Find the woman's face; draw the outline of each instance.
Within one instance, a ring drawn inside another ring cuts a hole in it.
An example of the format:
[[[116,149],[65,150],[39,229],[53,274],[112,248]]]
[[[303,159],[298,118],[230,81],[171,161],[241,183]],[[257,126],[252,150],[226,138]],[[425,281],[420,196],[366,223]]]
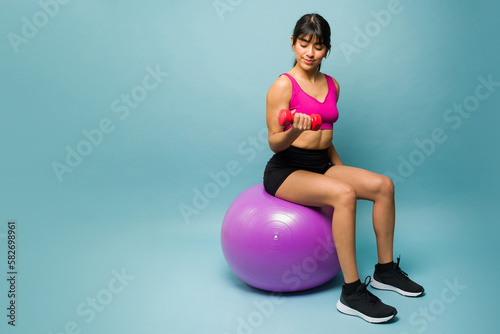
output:
[[[317,40],[316,36],[306,35],[308,36],[299,36],[294,46],[293,41],[293,35],[291,40],[292,42],[292,48],[295,53],[297,64],[301,66],[305,70],[310,70],[316,68],[320,65],[322,60],[326,57],[328,50],[326,46],[321,44]]]

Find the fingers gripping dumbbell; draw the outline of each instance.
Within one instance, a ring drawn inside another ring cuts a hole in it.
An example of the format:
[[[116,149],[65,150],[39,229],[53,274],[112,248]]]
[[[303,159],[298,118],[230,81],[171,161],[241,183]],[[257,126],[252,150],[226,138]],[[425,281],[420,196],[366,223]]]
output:
[[[279,124],[282,126],[287,126],[293,123],[294,119],[294,114],[292,114],[290,110],[285,109],[281,109],[279,113],[278,118]],[[311,123],[311,130],[316,131],[320,129],[322,122],[321,116],[317,114],[312,114],[310,115]]]

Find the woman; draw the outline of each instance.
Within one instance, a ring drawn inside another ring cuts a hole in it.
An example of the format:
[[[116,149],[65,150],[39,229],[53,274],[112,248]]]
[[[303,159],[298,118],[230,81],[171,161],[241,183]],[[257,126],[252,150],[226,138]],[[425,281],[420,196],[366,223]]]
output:
[[[389,321],[398,313],[395,308],[384,304],[366,288],[367,284],[360,281],[356,263],[355,226],[356,200],[361,199],[373,201],[373,225],[377,243],[378,263],[370,283],[375,288],[395,291],[403,295],[416,297],[422,295],[424,289],[409,279],[407,274],[399,268],[399,260],[393,263],[393,241],[395,221],[394,186],[389,178],[369,171],[344,165],[333,145],[333,124],[338,118],[337,102],[339,85],[335,79],[320,72],[321,63],[330,50],[330,28],[328,22],[318,14],[308,14],[300,18],[295,27],[291,41],[292,49],[295,53],[295,63],[292,69],[278,78],[269,89],[267,96],[267,113],[268,139],[270,147],[275,154],[267,164],[264,174],[264,185],[267,192],[279,198],[306,206],[331,206],[335,208],[332,224],[334,242],[345,281],[337,307],[340,312],[358,316],[369,322],[377,323]],[[284,128],[278,124],[278,114],[281,109],[290,109],[294,115],[293,124]],[[322,123],[319,131],[311,131],[311,114],[319,114],[322,118]]]

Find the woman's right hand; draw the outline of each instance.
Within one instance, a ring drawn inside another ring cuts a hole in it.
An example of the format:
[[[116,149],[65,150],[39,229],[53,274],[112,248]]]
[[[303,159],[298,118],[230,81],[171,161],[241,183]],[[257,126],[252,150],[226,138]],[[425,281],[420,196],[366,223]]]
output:
[[[297,113],[295,109],[290,112],[294,115],[294,118],[293,123],[289,126],[291,126],[291,129],[297,130],[302,132],[307,130],[311,130],[312,125],[311,124],[311,119],[309,115],[301,113]]]

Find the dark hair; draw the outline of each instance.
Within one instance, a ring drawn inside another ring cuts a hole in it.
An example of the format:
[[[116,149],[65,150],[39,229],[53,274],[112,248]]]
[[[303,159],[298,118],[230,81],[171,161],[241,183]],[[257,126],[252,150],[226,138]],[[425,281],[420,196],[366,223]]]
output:
[[[307,14],[302,16],[297,22],[293,32],[293,46],[297,41],[297,39],[303,36],[310,36],[311,38],[316,37],[317,41],[328,49],[330,49],[331,44],[331,32],[330,27],[327,21],[319,14],[314,13],[312,14]],[[294,67],[297,63],[295,60]]]

